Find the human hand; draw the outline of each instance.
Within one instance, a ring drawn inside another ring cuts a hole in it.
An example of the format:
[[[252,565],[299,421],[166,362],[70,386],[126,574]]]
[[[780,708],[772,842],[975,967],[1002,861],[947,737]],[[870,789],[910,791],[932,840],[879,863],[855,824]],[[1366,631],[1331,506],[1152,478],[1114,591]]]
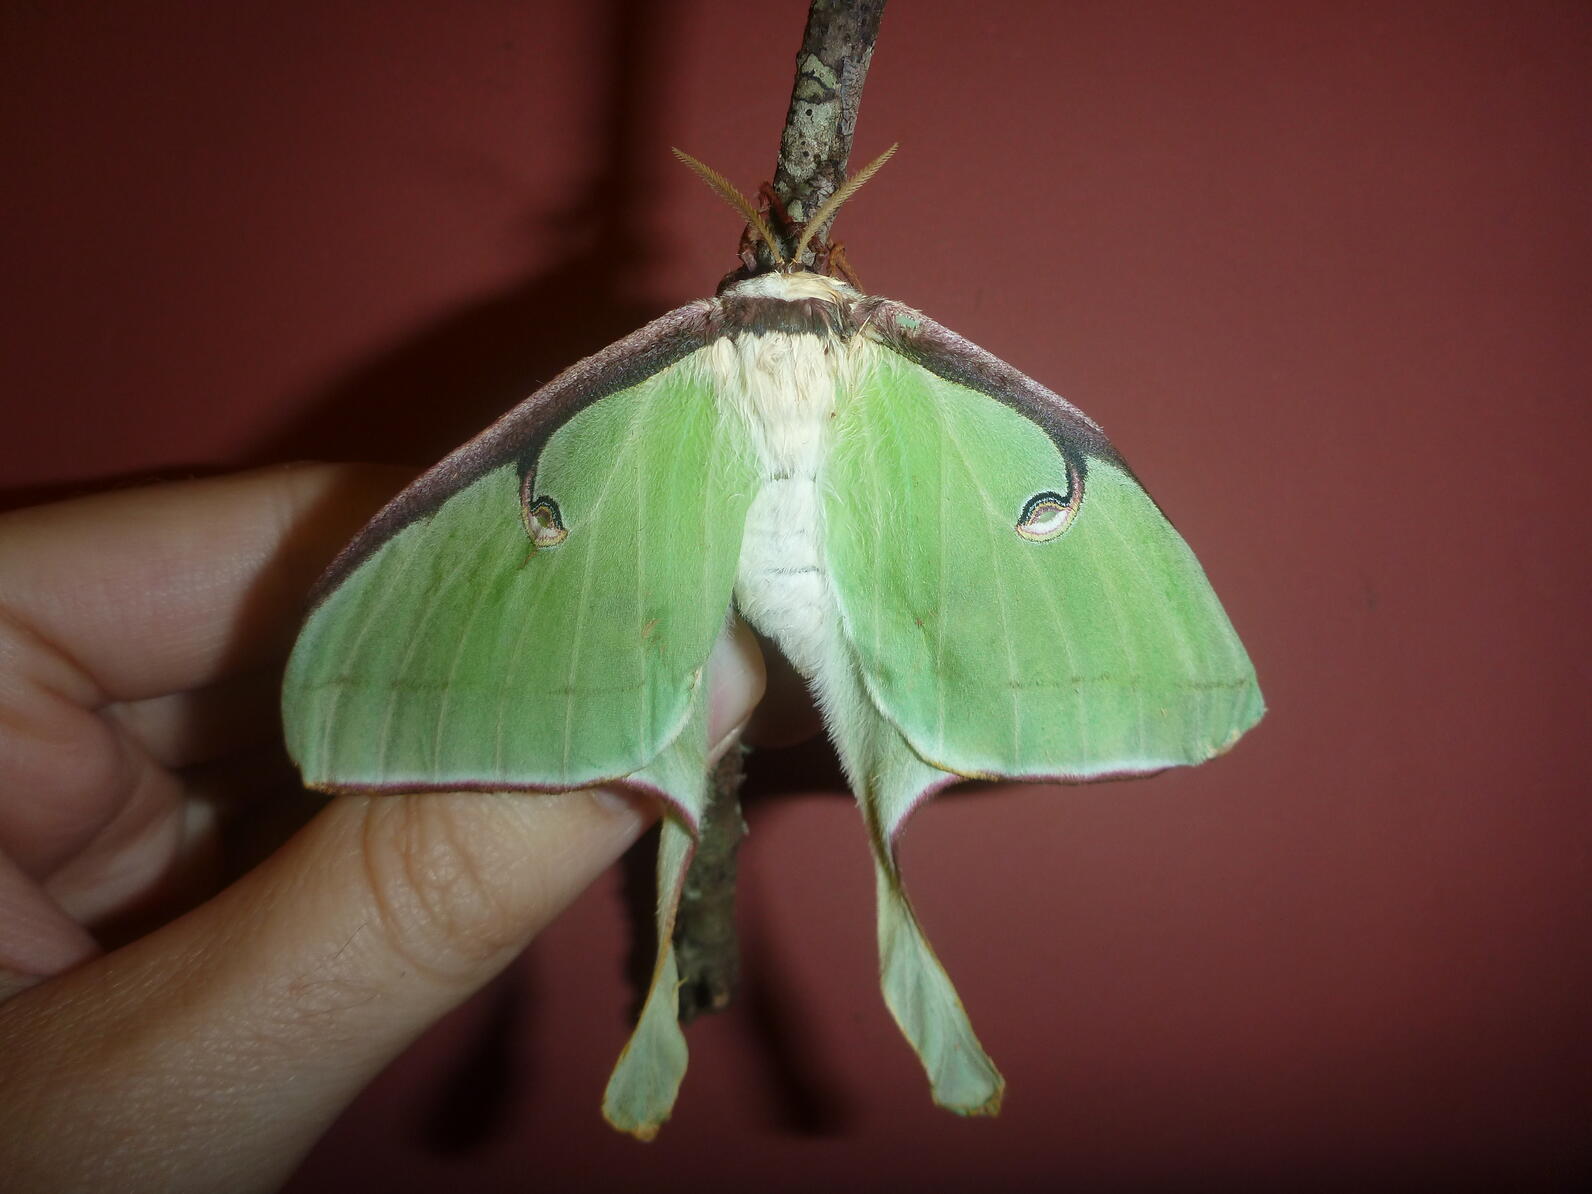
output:
[[[173,920],[219,882],[219,828],[233,816],[279,736],[279,672],[309,585],[335,551],[404,478],[392,469],[308,465],[116,493],[0,516],[0,1000],[0,1169],[7,1190],[273,1190],[358,1090],[430,1023],[492,977],[643,830],[655,810],[617,791],[527,796],[480,794],[335,798],[262,864]],[[711,664],[713,737],[722,744],[747,717],[764,683],[756,646],[744,628],[718,644]],[[120,930],[153,923],[159,927],[104,953]]]

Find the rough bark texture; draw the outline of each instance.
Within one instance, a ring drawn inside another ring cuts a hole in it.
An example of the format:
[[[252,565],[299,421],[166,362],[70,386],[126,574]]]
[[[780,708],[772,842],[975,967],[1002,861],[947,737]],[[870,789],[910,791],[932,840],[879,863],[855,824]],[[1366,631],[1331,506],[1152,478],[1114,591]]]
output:
[[[862,91],[886,0],[812,0],[787,116],[773,188],[798,228],[845,180]],[[794,248],[794,236],[784,246],[788,255]],[[810,247],[803,259],[811,265],[813,253]],[[820,228],[817,239],[823,239],[828,228]]]
[[[797,228],[844,182],[862,90],[886,0],[811,0],[773,188]],[[740,969],[735,917],[736,854],[746,830],[739,803],[743,750],[732,746],[715,771],[713,789],[677,915],[674,939],[680,976],[679,1017],[685,1023],[702,1013],[722,1010],[730,1004]],[[793,232],[785,248],[788,257],[796,242]],[[810,264],[814,253],[810,246],[803,259]]]
[[[700,1014],[724,1010],[731,1003],[740,973],[735,911],[736,856],[746,830],[739,803],[739,792],[743,778],[743,749],[737,745],[727,750],[714,771],[712,794],[702,823],[699,843],[687,875],[677,916],[675,935],[676,957],[682,984],[679,991],[679,1018],[687,1023]]]

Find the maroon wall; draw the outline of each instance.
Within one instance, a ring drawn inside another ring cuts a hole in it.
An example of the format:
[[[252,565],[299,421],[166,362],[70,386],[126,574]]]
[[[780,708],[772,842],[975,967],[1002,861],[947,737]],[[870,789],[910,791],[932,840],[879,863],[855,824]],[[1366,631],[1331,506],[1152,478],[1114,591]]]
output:
[[[917,1190],[1064,1181],[1074,1188],[1409,1183],[1552,1185],[1586,1163],[1592,1090],[1588,755],[1588,320],[1592,19],[1583,3],[919,3],[889,10],[860,119],[858,154],[903,147],[838,228],[869,288],[915,304],[1072,398],[1102,422],[1197,549],[1255,659],[1272,712],[1230,756],[1192,772],[1089,788],[998,788],[944,798],[913,822],[904,858],[924,918],[1010,1088],[998,1122],[959,1122],[936,1110],[876,994],[869,865],[857,816],[812,751],[762,761],[744,866],[749,991],[737,1010],[691,1029],[692,1066],[675,1118],[650,1148],[611,1135],[595,1110],[630,1011],[621,875],[603,881],[497,986],[424,1039],[332,1131],[292,1188],[320,1189],[851,1189],[899,1178]],[[678,143],[750,189],[770,171],[805,6],[786,3],[145,3],[4,6],[0,37],[1,485],[9,502],[301,456],[432,459],[557,368],[712,285],[732,262],[736,220],[668,155]]]

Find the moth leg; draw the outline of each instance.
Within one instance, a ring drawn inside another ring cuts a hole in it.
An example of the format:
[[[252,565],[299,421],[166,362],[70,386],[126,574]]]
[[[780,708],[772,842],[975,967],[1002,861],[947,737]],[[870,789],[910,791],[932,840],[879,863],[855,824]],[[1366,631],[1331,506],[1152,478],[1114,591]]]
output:
[[[850,263],[846,253],[844,244],[840,242],[830,242],[825,247],[825,272],[833,276],[837,274],[859,291],[864,289],[859,277]]]

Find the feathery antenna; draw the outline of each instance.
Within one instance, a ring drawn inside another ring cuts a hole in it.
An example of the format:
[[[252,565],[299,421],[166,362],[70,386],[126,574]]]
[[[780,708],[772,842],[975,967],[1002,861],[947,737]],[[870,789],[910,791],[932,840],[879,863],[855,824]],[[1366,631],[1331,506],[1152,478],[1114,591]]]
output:
[[[787,264],[777,240],[761,214],[752,203],[719,173],[676,147],[672,151],[679,160],[690,168],[722,198],[746,218],[747,222],[756,232],[768,247],[776,267],[782,268]]]
[[[838,208],[869,180],[872,176],[894,153],[899,146],[898,141],[850,178],[828,198],[804,225],[792,257],[792,261],[800,261],[811,239],[824,224],[833,217]]]

